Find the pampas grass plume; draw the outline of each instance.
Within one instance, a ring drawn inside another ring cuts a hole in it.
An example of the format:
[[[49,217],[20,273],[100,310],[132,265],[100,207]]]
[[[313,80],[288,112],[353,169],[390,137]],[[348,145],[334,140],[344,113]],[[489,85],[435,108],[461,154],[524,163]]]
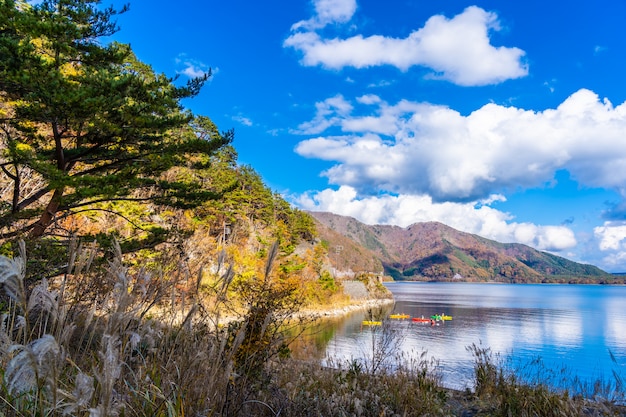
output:
[[[94,381],[93,377],[81,372],[76,375],[75,383],[75,387],[73,391],[76,406],[80,407],[84,407],[88,406],[93,396],[95,390],[94,387]]]
[[[9,297],[18,302],[23,302],[25,296],[23,282],[25,275],[25,262],[22,256],[12,259],[0,255],[0,284],[4,284],[5,291]]]
[[[49,289],[48,281],[44,277],[41,282],[34,287],[29,297],[27,308],[27,313],[36,310],[44,311],[51,314],[54,321],[58,320],[58,293]]]
[[[48,375],[60,352],[60,348],[53,336],[49,335],[45,335],[33,341],[26,346],[16,345],[11,346],[10,352],[19,350],[19,352],[11,359],[6,368],[4,378],[10,393],[15,394],[19,394],[28,392],[34,389],[39,379]]]

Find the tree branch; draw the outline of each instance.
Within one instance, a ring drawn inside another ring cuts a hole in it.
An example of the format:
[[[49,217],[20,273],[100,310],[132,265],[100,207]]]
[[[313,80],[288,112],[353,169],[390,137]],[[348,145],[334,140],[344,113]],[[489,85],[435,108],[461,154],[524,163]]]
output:
[[[63,219],[71,216],[76,214],[94,211],[99,211],[108,213],[113,214],[120,217],[126,221],[134,227],[142,231],[147,231],[147,230],[130,219],[122,214],[113,210],[101,208],[90,208],[81,210],[74,211],[70,211],[65,213],[58,218]]]

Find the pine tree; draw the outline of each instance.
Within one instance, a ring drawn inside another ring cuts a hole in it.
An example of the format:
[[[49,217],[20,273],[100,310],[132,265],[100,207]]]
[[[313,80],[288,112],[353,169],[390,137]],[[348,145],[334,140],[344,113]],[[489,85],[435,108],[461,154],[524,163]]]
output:
[[[139,200],[168,205],[191,206],[210,196],[199,193],[197,184],[181,179],[166,181],[162,174],[176,166],[188,166],[195,161],[201,161],[232,141],[232,131],[219,135],[207,118],[196,118],[182,106],[181,100],[196,96],[211,73],[180,86],[176,80],[155,72],[147,65],[136,59],[129,45],[102,41],[119,30],[113,18],[127,9],[101,8],[98,0],[45,0],[36,6],[17,0],[0,0],[0,165],[5,198],[0,206],[0,230],[5,238],[27,233],[32,237],[42,236],[55,219],[94,207],[103,202],[123,200]]]

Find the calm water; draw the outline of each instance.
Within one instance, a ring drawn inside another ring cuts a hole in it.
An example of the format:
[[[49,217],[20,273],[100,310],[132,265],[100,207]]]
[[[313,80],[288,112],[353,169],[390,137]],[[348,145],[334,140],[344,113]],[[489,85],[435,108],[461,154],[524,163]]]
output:
[[[558,370],[588,381],[613,379],[613,372],[626,379],[626,287],[590,285],[427,283],[390,283],[386,286],[391,290],[396,301],[395,306],[377,311],[355,313],[330,324],[323,333],[325,341],[317,341],[324,346],[326,356],[341,360],[371,359],[373,339],[381,334],[381,329],[362,327],[362,319],[386,319],[391,312],[404,313],[417,317],[441,313],[453,316],[453,320],[437,326],[416,323],[409,320],[388,320],[387,324],[398,336],[401,351],[414,356],[426,351],[428,356],[437,359],[444,384],[454,388],[468,387],[472,385],[474,356],[465,348],[473,344],[486,348],[519,364],[528,364],[532,361],[541,360],[545,369]]]

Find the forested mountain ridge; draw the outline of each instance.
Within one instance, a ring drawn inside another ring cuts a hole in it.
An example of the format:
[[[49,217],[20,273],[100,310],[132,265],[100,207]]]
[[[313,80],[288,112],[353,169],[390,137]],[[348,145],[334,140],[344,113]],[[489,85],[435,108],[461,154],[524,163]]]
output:
[[[332,239],[333,233],[340,235],[363,247],[370,257],[374,253],[384,267],[384,273],[396,280],[441,280],[520,282],[581,282],[612,283],[620,279],[591,265],[577,263],[555,255],[539,251],[525,245],[512,243],[501,243],[471,234],[462,232],[437,222],[416,223],[406,228],[383,225],[366,225],[353,218],[322,212],[308,212],[318,221],[318,232],[323,239]]]

